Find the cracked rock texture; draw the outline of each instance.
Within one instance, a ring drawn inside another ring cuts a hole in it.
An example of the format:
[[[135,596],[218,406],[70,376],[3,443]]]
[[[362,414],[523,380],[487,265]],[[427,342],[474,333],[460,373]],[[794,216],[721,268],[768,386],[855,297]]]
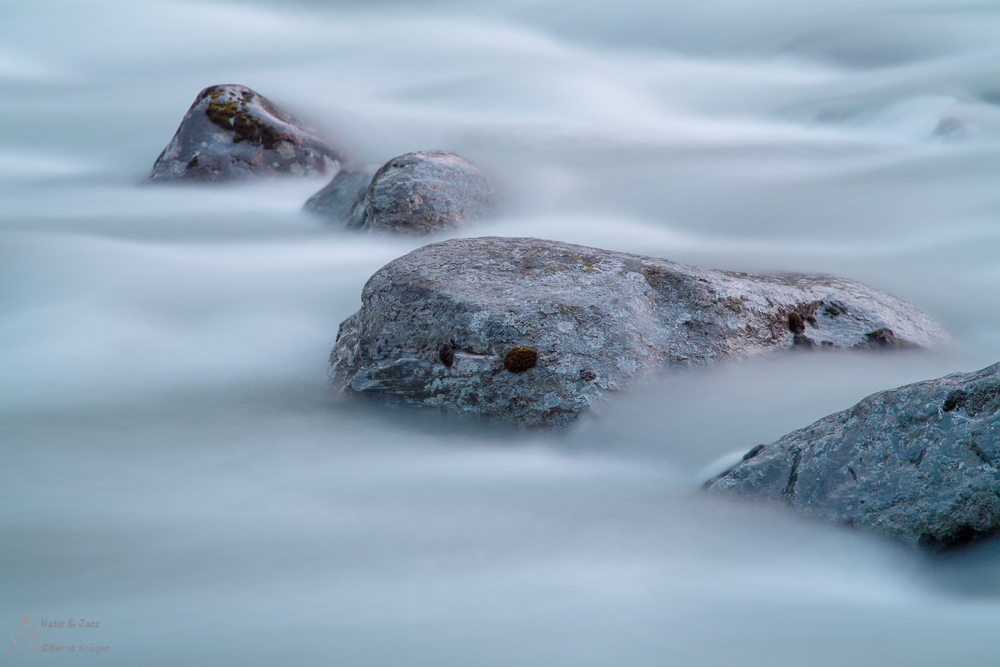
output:
[[[492,188],[474,164],[453,153],[442,151],[420,151],[402,155],[386,162],[375,174],[363,197],[355,204],[347,222],[346,227],[379,232],[419,235],[458,229],[486,216],[493,206],[494,193]]]
[[[316,176],[338,170],[342,156],[315,132],[303,127],[294,119],[262,96],[248,88],[238,85],[219,85],[203,89],[187,112],[174,136],[155,162],[149,180],[154,182],[179,181],[212,182],[235,180],[264,175]]]
[[[952,375],[874,394],[848,410],[830,415],[767,446],[754,447],[738,465],[708,483],[709,492],[753,496],[784,502],[803,514],[870,529],[934,550],[951,548],[1000,531],[1000,363],[977,372]]]
[[[425,246],[387,264],[370,278],[362,292],[362,308],[342,323],[330,359],[329,380],[340,390],[397,399],[404,402],[524,425],[563,427],[608,393],[625,389],[634,376],[652,370],[746,357],[793,347],[794,340],[805,337],[819,345],[844,348],[870,344],[869,332],[890,329],[894,345],[930,346],[946,338],[943,330],[917,309],[887,294],[852,281],[826,276],[761,276],[696,268],[665,260],[540,239],[487,237],[450,240]],[[805,333],[791,332],[792,312],[799,314]]]

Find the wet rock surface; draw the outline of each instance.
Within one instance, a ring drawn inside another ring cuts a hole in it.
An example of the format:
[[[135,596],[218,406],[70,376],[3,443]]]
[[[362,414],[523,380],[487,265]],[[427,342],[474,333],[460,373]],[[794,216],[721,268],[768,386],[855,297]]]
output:
[[[874,394],[849,409],[824,418],[773,443],[751,449],[740,464],[706,484],[712,493],[759,497],[787,504],[806,515],[875,530],[903,541],[934,550],[949,549],[1000,531],[1000,363],[974,373],[956,374]]]
[[[328,224],[338,226],[346,226],[351,217],[352,211],[356,206],[360,206],[374,174],[374,169],[352,168],[344,168],[333,178],[329,184],[310,198],[303,207],[304,211],[322,219]]]
[[[355,206],[347,223],[348,227],[373,231],[413,235],[421,235],[458,229],[486,216],[493,206],[493,190],[476,166],[467,160],[453,153],[442,151],[421,151],[401,155],[385,163],[375,174],[364,196]]]
[[[791,319],[821,347],[850,348],[867,339],[867,334],[886,327],[909,346],[931,346],[945,338],[944,331],[917,309],[887,294],[852,281],[824,276],[761,276],[696,268],[665,260],[540,239],[487,237],[450,240],[425,246],[387,264],[369,279],[362,293],[362,308],[342,323],[330,359],[329,380],[339,389],[523,425],[563,427],[608,393],[623,390],[636,375],[652,370],[746,357],[793,347],[793,337],[807,335],[790,330]]]
[[[315,132],[303,127],[294,119],[262,96],[248,88],[237,85],[217,85],[201,91],[183,119],[174,136],[155,162],[149,180],[153,182],[181,181],[200,182],[216,182],[236,180],[265,175],[313,176],[336,172],[343,157]]]

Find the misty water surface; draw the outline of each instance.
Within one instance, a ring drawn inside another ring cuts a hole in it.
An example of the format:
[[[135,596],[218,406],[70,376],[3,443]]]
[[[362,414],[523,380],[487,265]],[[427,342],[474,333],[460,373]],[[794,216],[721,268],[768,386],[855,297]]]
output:
[[[105,654],[34,652],[0,657],[11,664],[480,666],[729,665],[988,665],[1000,654],[1000,548],[990,544],[948,558],[929,559],[877,537],[801,520],[778,509],[710,500],[698,488],[733,457],[885,388],[1000,362],[1000,9],[988,3],[929,0],[598,1],[593,0],[184,2],[173,0],[11,0],[0,9],[0,638],[20,631],[20,617],[101,621],[99,629],[35,628],[42,645],[109,646]],[[865,282],[919,305],[954,337],[941,351],[894,355],[785,355],[654,378],[613,400],[564,435],[521,432],[347,400],[326,388],[326,361],[340,322],[359,307],[361,286],[377,268],[427,241],[338,234],[299,212],[323,179],[216,187],[138,187],[199,90],[217,83],[243,83],[323,128],[362,162],[376,164],[413,149],[451,149],[480,164],[502,197],[498,217],[465,233],[549,238],[741,271],[831,273]]]

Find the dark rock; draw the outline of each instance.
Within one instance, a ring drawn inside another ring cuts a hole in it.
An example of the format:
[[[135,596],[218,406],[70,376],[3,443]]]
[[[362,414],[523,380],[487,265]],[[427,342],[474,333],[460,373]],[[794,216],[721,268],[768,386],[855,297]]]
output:
[[[374,171],[361,168],[348,168],[340,171],[328,185],[314,195],[305,203],[303,210],[324,220],[330,224],[346,226],[351,217],[352,210],[361,203],[369,187]]]
[[[219,182],[263,175],[315,176],[337,170],[342,156],[312,130],[308,130],[265,98],[248,88],[237,85],[220,85],[203,89],[187,112],[173,138],[155,162],[149,181],[171,181]]]
[[[894,297],[852,281],[830,277],[800,276],[770,277],[695,268],[660,259],[537,239],[489,237],[451,240],[425,246],[391,262],[373,275],[363,289],[361,309],[342,323],[330,361],[330,381],[339,389],[527,425],[564,426],[608,393],[625,389],[636,375],[650,370],[741,358],[792,347],[789,312],[813,313],[833,298],[851,308],[835,317],[820,315],[812,334],[831,346],[847,349],[865,338],[865,333],[888,325],[913,345],[931,346],[946,336],[931,319]],[[532,366],[509,359],[512,348],[533,349]],[[451,366],[439,362],[443,344],[452,348]]]
[[[794,333],[792,339],[793,347],[800,350],[803,349],[809,349],[816,346],[816,342],[811,338],[801,333]],[[830,341],[823,341],[826,343]]]
[[[761,497],[784,502],[805,515],[868,528],[907,542],[935,550],[948,549],[1000,531],[1000,363],[977,372],[952,375],[874,394],[847,410],[828,416],[771,444],[709,483],[709,492]]]
[[[454,349],[449,345],[443,345],[439,351],[439,359],[446,367],[450,368],[454,362]]]
[[[942,407],[945,412],[949,412],[960,407],[964,407],[968,399],[968,394],[965,390],[957,389],[948,394]]]
[[[805,325],[802,316],[796,311],[792,311],[788,316],[788,330],[794,334],[805,334]]]
[[[831,302],[824,306],[824,314],[830,317],[835,317],[839,316],[842,312],[846,312],[846,308],[841,304],[837,302]]]
[[[509,350],[504,359],[503,365],[506,370],[512,373],[522,373],[536,366],[538,355],[536,350],[531,348],[520,346],[515,346]]]
[[[893,330],[887,327],[883,327],[865,334],[865,338],[854,346],[855,348],[874,349],[879,349],[909,347],[907,341],[897,338]]]
[[[363,198],[354,207],[346,226],[374,231],[418,235],[458,229],[487,215],[493,204],[493,190],[474,164],[455,154],[443,151],[422,151],[402,155],[389,161],[376,172]]]

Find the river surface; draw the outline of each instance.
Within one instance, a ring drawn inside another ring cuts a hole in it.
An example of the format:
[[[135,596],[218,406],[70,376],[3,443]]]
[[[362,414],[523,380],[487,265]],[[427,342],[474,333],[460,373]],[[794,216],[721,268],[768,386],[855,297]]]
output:
[[[709,499],[698,488],[729,459],[885,388],[995,363],[1000,352],[1000,5],[956,0],[717,0],[269,1],[234,3],[102,0],[5,0],[0,7],[0,633],[2,664],[421,666],[975,666],[996,664],[1000,653],[1000,547],[991,543],[945,558],[928,558],[874,536],[798,519],[778,509]],[[497,217],[466,233],[549,238],[737,271],[833,273],[868,283],[916,304],[947,327],[953,339],[940,351],[888,355],[781,355],[656,378],[613,400],[564,435],[525,433],[349,400],[328,390],[324,374],[339,322],[357,309],[362,285],[379,266],[427,241],[338,233],[299,212],[323,179],[208,187],[138,187],[200,89],[218,83],[243,83],[323,128],[366,163],[421,149],[454,150],[481,165],[502,197]]]

